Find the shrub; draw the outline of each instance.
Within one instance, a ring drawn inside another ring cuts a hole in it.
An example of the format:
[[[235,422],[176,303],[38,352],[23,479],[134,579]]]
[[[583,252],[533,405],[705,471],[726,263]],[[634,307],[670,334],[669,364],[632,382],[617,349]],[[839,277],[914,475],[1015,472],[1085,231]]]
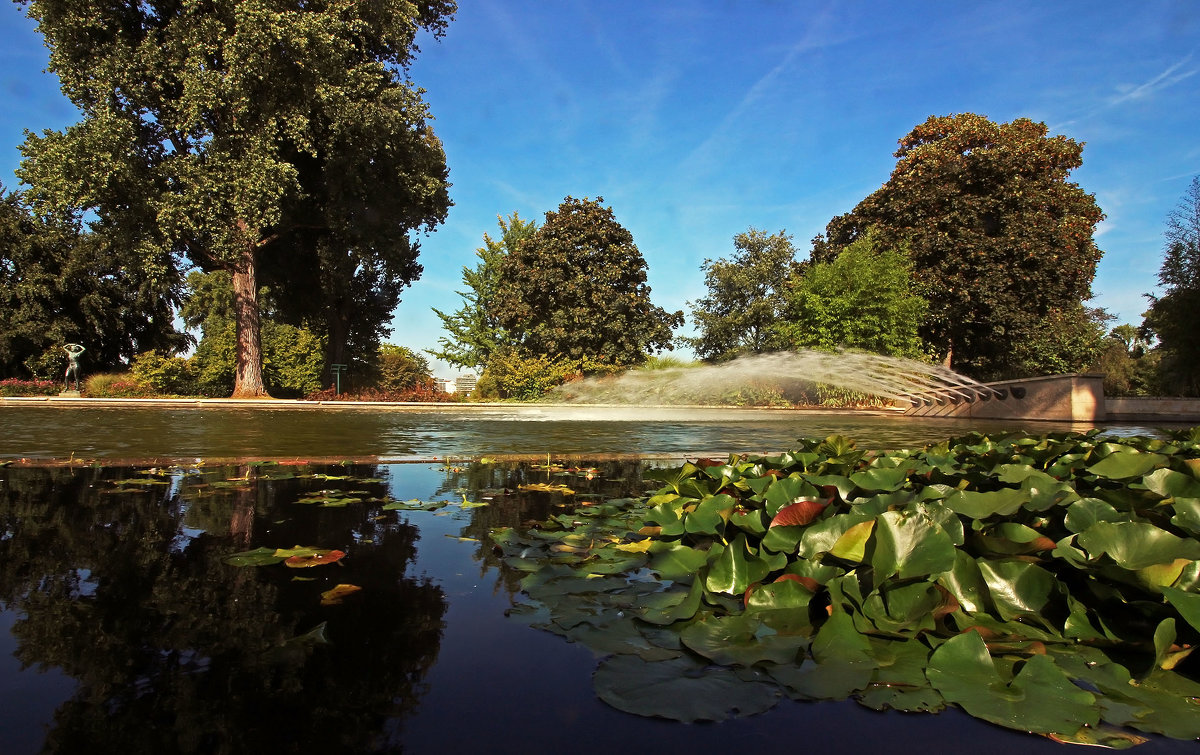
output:
[[[406,347],[386,343],[379,346],[376,369],[376,388],[386,392],[400,392],[416,389],[432,379],[430,367],[426,358]]]
[[[136,381],[129,373],[100,373],[89,377],[85,382],[82,393],[90,397],[101,398],[143,398],[155,396],[153,389]]]
[[[198,372],[193,360],[181,357],[165,357],[157,352],[152,351],[143,353],[134,358],[131,368],[131,373],[134,381],[151,388],[158,393],[173,395],[196,395],[199,391]]]
[[[63,388],[61,383],[51,380],[25,380],[14,378],[0,380],[0,396],[26,396],[57,395]]]
[[[369,388],[344,392],[339,395],[333,387],[307,394],[304,399],[314,401],[368,401],[391,402],[420,402],[439,403],[460,401],[462,397],[440,390],[433,381],[429,380],[419,385],[400,391]]]

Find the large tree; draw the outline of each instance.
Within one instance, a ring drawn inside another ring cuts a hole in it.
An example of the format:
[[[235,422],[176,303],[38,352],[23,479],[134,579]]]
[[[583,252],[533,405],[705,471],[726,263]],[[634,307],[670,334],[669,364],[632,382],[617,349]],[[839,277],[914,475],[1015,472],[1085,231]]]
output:
[[[65,95],[82,111],[82,121],[64,131],[28,137],[21,173],[38,205],[88,211],[95,230],[138,252],[146,270],[175,270],[187,261],[206,271],[229,271],[234,286],[237,347],[235,395],[263,395],[258,301],[260,265],[290,270],[301,292],[293,301],[313,301],[313,279],[328,278],[320,291],[329,308],[355,296],[353,281],[365,270],[389,285],[410,280],[419,273],[409,232],[441,223],[449,203],[444,155],[427,124],[426,106],[405,75],[420,29],[441,34],[455,8],[452,0],[405,2],[284,2],[221,0],[203,3],[168,1],[113,3],[37,0],[26,3],[50,50],[50,67],[60,78]],[[330,328],[338,315],[326,308]]]
[[[897,164],[888,181],[846,215],[835,217],[814,244],[813,260],[825,263],[870,228],[876,228],[883,246],[908,248],[920,294],[929,301],[930,310],[920,332],[929,345],[955,368],[981,378],[1008,376],[1017,368],[1012,359],[1014,346],[1033,333],[1052,309],[1083,315],[1077,305],[1091,297],[1090,287],[1102,252],[1093,241],[1095,227],[1104,217],[1093,196],[1068,180],[1070,171],[1081,165],[1082,144],[1063,136],[1049,136],[1046,125],[1022,118],[999,124],[978,115],[967,113],[927,119],[900,141]]]
[[[460,308],[449,315],[436,308],[434,310],[449,336],[438,338],[441,349],[429,352],[437,358],[456,366],[482,370],[496,350],[513,344],[506,330],[498,323],[493,302],[497,288],[500,263],[514,249],[537,230],[536,221],[523,221],[515,211],[508,219],[498,218],[501,235],[495,239],[484,233],[484,246],[475,249],[480,262],[473,268],[462,267],[462,281],[468,290],[457,292],[465,302]]]
[[[751,228],[733,237],[735,252],[731,259],[705,260],[701,267],[709,294],[690,305],[699,336],[684,339],[703,360],[723,360],[745,353],[760,353],[778,347],[772,339],[773,328],[786,307],[783,295],[786,282],[797,269],[792,238],[783,231],[773,234]]]
[[[185,346],[188,338],[174,329],[171,310],[177,302],[178,289],[170,285],[160,287],[137,266],[129,264],[122,250],[109,248],[100,236],[83,232],[75,218],[35,217],[15,192],[6,194],[0,184],[0,324],[0,376],[61,376],[66,360],[61,346],[71,341],[86,346],[85,359],[90,370],[113,368],[129,360],[141,350],[157,349],[172,352]]]
[[[1162,296],[1147,295],[1152,305],[1144,317],[1146,332],[1157,337],[1161,356],[1159,378],[1162,390],[1177,395],[1200,396],[1200,331],[1195,324],[1196,313],[1200,310],[1200,176],[1192,181],[1179,205],[1168,215],[1165,236],[1165,254],[1157,279],[1164,289]]]
[[[525,353],[583,361],[587,359],[615,366],[635,366],[644,362],[648,354],[671,347],[672,329],[683,324],[682,311],[671,313],[651,304],[645,260],[634,243],[632,234],[617,221],[611,208],[603,206],[603,198],[581,200],[567,196],[556,211],[547,212],[542,226],[501,260],[494,303],[497,319]]]

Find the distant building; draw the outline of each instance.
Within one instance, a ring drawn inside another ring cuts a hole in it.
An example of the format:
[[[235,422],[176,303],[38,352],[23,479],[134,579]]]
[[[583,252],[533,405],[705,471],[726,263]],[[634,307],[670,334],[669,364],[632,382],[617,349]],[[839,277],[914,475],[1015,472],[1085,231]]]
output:
[[[439,391],[446,393],[456,393],[456,382],[449,379],[443,378],[435,378],[435,385]]]
[[[471,373],[458,376],[455,381],[456,392],[466,395],[468,395],[475,390],[477,382],[477,376]]]

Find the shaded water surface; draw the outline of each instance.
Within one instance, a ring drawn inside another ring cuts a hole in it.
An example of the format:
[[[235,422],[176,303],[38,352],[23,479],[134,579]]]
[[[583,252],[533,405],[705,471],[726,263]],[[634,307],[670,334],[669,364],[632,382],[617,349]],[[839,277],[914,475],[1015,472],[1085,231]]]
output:
[[[600,463],[595,472],[535,470],[527,466],[477,464],[289,465],[218,465],[189,468],[0,466],[0,735],[5,753],[60,752],[195,753],[388,752],[630,752],[803,750],[925,752],[947,745],[975,752],[1063,752],[1063,745],[982,724],[954,711],[932,716],[874,712],[851,703],[784,703],[767,714],[720,724],[687,725],[626,715],[596,700],[590,679],[597,661],[589,651],[505,617],[522,575],[498,563],[485,534],[491,527],[520,525],[565,510],[561,494],[519,490],[523,482],[568,484],[589,500],[639,493],[648,461]],[[342,550],[341,561],[308,568],[230,565],[231,553],[297,546]],[[392,510],[395,501],[453,501],[437,511]],[[1191,751],[1195,743],[1155,741],[1139,752]],[[340,584],[362,588],[331,605],[321,597]]]
[[[1061,423],[1022,423],[862,414],[740,409],[723,410],[630,408],[616,409],[520,406],[508,407],[470,407],[460,410],[400,410],[226,408],[98,407],[0,404],[0,458],[194,459],[199,458],[377,458],[397,460],[454,456],[560,454],[596,458],[621,454],[684,456],[688,454],[771,453],[791,449],[798,437],[824,437],[837,432],[857,439],[862,448],[892,448],[919,446],[975,430],[990,432],[1026,429],[1036,433],[1085,427]],[[1143,428],[1117,428],[1124,433]]]

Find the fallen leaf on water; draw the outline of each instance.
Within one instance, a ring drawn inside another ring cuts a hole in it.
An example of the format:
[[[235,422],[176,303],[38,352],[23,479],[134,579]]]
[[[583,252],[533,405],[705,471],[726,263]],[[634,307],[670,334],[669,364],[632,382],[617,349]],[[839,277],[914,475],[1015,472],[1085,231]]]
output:
[[[363,588],[356,585],[348,584],[338,584],[333,588],[321,593],[321,605],[335,605],[340,604],[345,597],[351,594],[361,591]]]
[[[327,551],[319,551],[313,554],[297,555],[288,557],[284,561],[285,566],[292,568],[305,568],[318,566],[337,562],[345,556],[345,552],[338,550],[331,550]]]

